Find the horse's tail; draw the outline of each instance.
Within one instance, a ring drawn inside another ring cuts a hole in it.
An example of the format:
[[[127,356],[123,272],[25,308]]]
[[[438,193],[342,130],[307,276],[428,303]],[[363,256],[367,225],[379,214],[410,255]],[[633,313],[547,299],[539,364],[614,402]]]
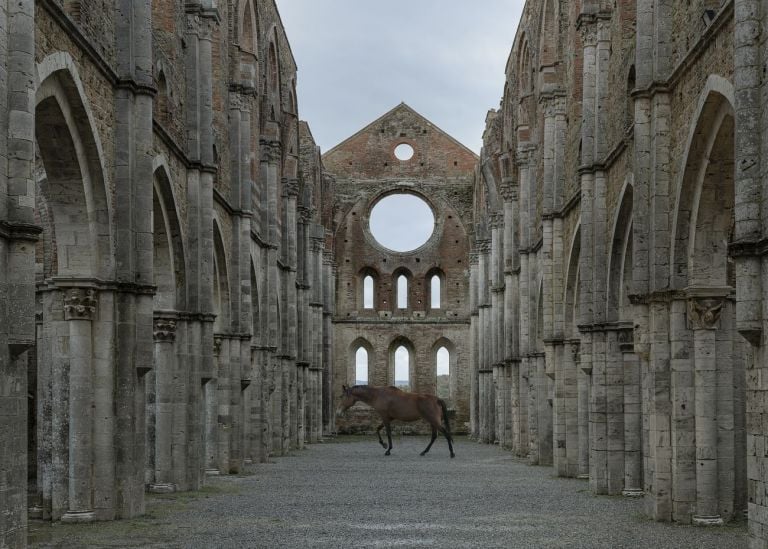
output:
[[[451,429],[450,431],[449,417],[447,407],[443,399],[438,399],[438,403],[440,404],[442,411],[445,428],[450,436]]]

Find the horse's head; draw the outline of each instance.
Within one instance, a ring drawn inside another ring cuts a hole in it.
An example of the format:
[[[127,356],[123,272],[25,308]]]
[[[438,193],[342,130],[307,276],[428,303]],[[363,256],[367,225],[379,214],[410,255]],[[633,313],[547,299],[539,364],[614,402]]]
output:
[[[340,416],[345,412],[353,405],[358,401],[358,397],[353,394],[353,388],[342,385],[342,394],[341,399],[335,415]]]

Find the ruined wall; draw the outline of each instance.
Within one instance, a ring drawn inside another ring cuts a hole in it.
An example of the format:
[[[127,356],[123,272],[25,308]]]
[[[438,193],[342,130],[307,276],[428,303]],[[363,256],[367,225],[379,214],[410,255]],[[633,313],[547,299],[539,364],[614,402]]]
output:
[[[324,165],[336,178],[334,198],[334,248],[338,260],[334,344],[338,367],[334,374],[334,396],[338,398],[342,385],[355,383],[354,354],[361,345],[369,349],[369,385],[390,385],[394,383],[393,354],[401,343],[410,350],[410,390],[434,394],[436,390],[436,352],[443,343],[451,355],[451,407],[455,408],[458,430],[468,418],[466,354],[469,305],[468,301],[469,223],[471,212],[471,176],[476,156],[406,105],[401,104],[323,156]],[[385,248],[375,240],[369,229],[370,212],[379,199],[394,193],[410,193],[426,201],[435,215],[435,229],[427,243],[412,252],[397,253]],[[363,307],[363,278],[370,274],[374,280],[374,306],[370,310]],[[399,308],[397,302],[397,277],[404,272],[408,280],[407,308]],[[441,301],[439,309],[430,305],[430,280],[436,273],[441,277]],[[341,430],[366,429],[370,418],[337,422]],[[410,160],[400,161],[394,154],[395,147],[403,143],[412,145],[414,153]]]

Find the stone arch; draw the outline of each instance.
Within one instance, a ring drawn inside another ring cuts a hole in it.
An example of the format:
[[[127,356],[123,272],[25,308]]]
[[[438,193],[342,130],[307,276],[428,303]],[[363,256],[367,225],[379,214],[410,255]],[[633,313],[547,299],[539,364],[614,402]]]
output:
[[[392,385],[396,386],[398,381],[405,381],[403,380],[398,380],[395,375],[400,373],[396,371],[396,355],[402,347],[407,351],[408,357],[408,386],[406,390],[416,390],[415,384],[416,358],[415,347],[410,339],[401,335],[397,335],[391,342],[388,348],[388,357],[389,373],[388,378]]]
[[[222,332],[228,330],[230,326],[230,299],[227,256],[218,220],[214,218],[213,225],[214,261],[214,313],[216,316],[214,323],[214,332]]]
[[[537,289],[535,305],[536,317],[535,315],[536,320],[534,333],[534,337],[532,339],[532,347],[537,352],[543,352],[544,348],[544,294],[543,277],[539,277],[536,285]]]
[[[678,180],[671,249],[671,286],[680,296],[671,305],[670,338],[680,341],[680,356],[686,356],[684,365],[694,375],[676,380],[676,390],[689,390],[693,397],[693,406],[686,412],[677,412],[692,419],[686,435],[691,436],[691,446],[695,451],[686,466],[695,471],[695,513],[680,520],[720,517],[727,522],[737,509],[743,509],[746,499],[746,411],[743,396],[746,384],[745,369],[750,357],[746,342],[735,329],[735,271],[728,249],[733,239],[735,211],[735,126],[733,86],[722,77],[711,74],[702,92],[692,121]],[[718,471],[723,467],[734,474],[722,478]]]
[[[557,68],[559,61],[559,53],[558,49],[559,35],[559,0],[545,0],[542,4],[539,51],[539,67],[541,88],[554,86],[558,85],[559,76]]]
[[[37,82],[35,128],[37,149],[45,175],[38,178],[50,218],[51,242],[55,250],[56,264],[51,266],[51,274],[66,276],[112,279],[114,273],[110,197],[105,179],[104,156],[92,113],[75,64],[69,54],[59,52],[46,57],[37,67]]]
[[[155,298],[155,309],[169,309],[182,310],[186,308],[186,265],[184,247],[185,240],[179,219],[178,206],[167,162],[164,157],[160,156],[154,160],[153,205],[153,224],[155,256],[154,260],[155,284],[158,288]]]
[[[686,145],[683,165],[677,187],[676,207],[674,213],[671,267],[671,286],[680,289],[690,285],[726,286],[729,281],[727,254],[727,245],[731,232],[734,204],[733,130],[734,120],[734,94],[732,85],[722,77],[711,75],[700,97]],[[716,256],[723,260],[716,264]],[[709,235],[705,241],[705,233]]]
[[[357,354],[360,349],[364,349],[367,354],[367,377],[369,385],[374,378],[375,351],[373,346],[365,337],[358,337],[349,345],[349,358],[347,362],[348,366],[346,379],[348,383],[353,385],[357,384]]]
[[[577,325],[578,321],[579,300],[580,256],[581,237],[580,232],[581,228],[578,222],[571,241],[569,257],[567,265],[565,293],[564,324],[567,337],[577,337],[578,333]]]
[[[634,108],[635,103],[633,93],[636,87],[636,73],[635,66],[633,63],[629,68],[626,80],[627,84],[626,95],[627,101],[626,99],[625,125],[628,131],[634,126],[635,115]]]
[[[258,22],[255,8],[254,7],[254,0],[241,0],[239,8],[238,29],[238,42],[241,49],[254,54],[258,51]]]
[[[619,207],[614,220],[611,243],[611,253],[609,261],[608,286],[607,321],[629,320],[632,314],[629,293],[631,288],[632,270],[633,266],[632,259],[633,239],[632,235],[633,197],[632,177],[628,176],[620,197]]]
[[[265,91],[267,95],[278,95],[279,101],[280,82],[281,78],[280,71],[279,53],[277,41],[277,33],[275,28],[273,27],[269,34],[270,38],[266,47],[265,65],[266,69],[265,82]]]
[[[261,316],[260,297],[257,273],[254,259],[252,256],[250,263],[251,304],[251,327],[252,339],[255,344],[261,341],[262,326],[261,321]]]

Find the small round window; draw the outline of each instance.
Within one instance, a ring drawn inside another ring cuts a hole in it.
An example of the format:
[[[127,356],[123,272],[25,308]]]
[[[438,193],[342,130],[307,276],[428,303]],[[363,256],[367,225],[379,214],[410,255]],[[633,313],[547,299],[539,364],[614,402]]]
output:
[[[411,159],[414,154],[414,150],[412,146],[406,143],[402,143],[396,146],[394,152],[397,159],[401,161],[407,161]]]
[[[429,205],[422,199],[412,194],[406,193],[389,194],[376,203],[371,212],[369,226],[371,234],[379,244],[388,249],[397,252],[410,252],[424,245],[429,239],[434,231],[435,223],[434,213]]]

